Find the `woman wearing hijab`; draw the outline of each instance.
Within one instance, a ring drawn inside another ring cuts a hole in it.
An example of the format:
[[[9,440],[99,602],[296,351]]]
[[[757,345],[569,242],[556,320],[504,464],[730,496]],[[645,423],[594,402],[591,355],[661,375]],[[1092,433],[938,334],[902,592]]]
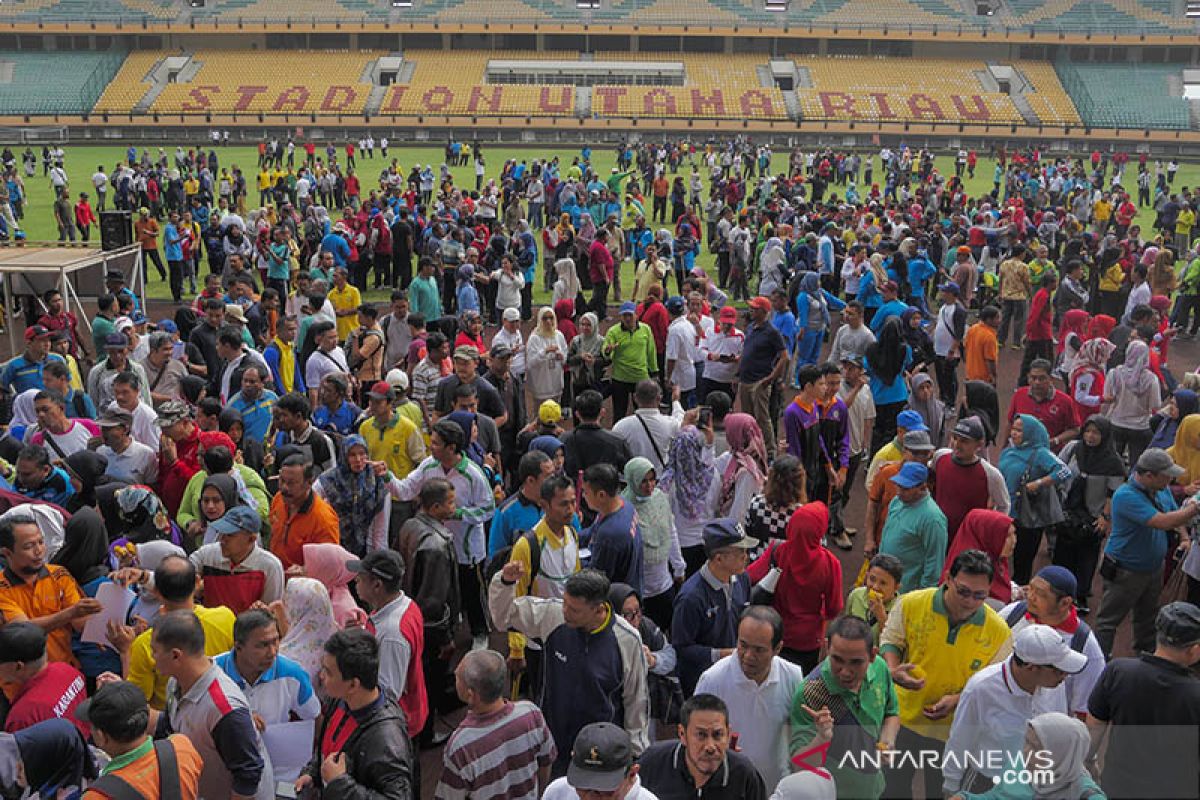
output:
[[[648,680],[647,693],[650,699],[651,717],[655,724],[678,724],[678,714],[683,701],[682,691],[674,674],[677,659],[675,651],[664,631],[670,629],[662,627],[649,613],[649,606],[644,606],[635,589],[625,583],[613,583],[610,588],[608,600],[613,612],[622,616],[629,624],[637,629],[647,654]]]
[[[1105,800],[1106,795],[1087,770],[1086,763],[1091,741],[1087,727],[1081,720],[1059,712],[1047,712],[1035,716],[1028,722],[1023,745],[1025,759],[1050,775],[1034,782],[1024,781],[1017,783],[1017,773],[1010,771],[1003,773],[1009,779],[982,793],[960,792],[956,795],[964,800],[1090,800]],[[1049,754],[1049,765],[1039,762]]]
[[[365,619],[365,613],[356,603],[349,589],[355,578],[355,573],[350,572],[346,564],[356,557],[340,545],[331,543],[313,543],[304,545],[302,549],[303,565],[303,575],[318,581],[324,586],[329,596],[335,619],[340,628],[352,623],[359,623]]]
[[[573,299],[563,299],[554,303],[553,309],[556,317],[556,327],[563,336],[568,346],[579,333],[573,320],[575,315],[575,305]]]
[[[964,399],[957,418],[961,419],[972,416],[978,417],[984,426],[987,446],[995,444],[1000,427],[999,397],[995,387],[986,381],[965,381],[964,386]]]
[[[1076,357],[1067,384],[1078,415],[1081,421],[1085,421],[1100,412],[1105,392],[1105,380],[1108,361],[1115,349],[1115,345],[1106,338],[1093,338],[1083,343]]]
[[[942,447],[945,441],[946,425],[946,405],[938,397],[933,380],[926,372],[914,373],[911,380],[911,394],[906,408],[918,412],[928,429],[931,441],[935,447]]]
[[[185,529],[185,534],[199,545],[215,543],[218,537],[209,531],[209,525],[219,519],[230,509],[242,503],[236,481],[230,474],[215,474],[205,477],[201,490],[198,505],[198,516],[187,523]]]
[[[820,276],[815,272],[804,272],[801,278],[798,292],[794,304],[796,311],[796,326],[798,334],[796,353],[796,368],[818,362],[821,344],[830,324],[830,316],[829,307],[824,293],[820,286]]]
[[[366,442],[361,435],[353,434],[343,439],[342,454],[335,466],[322,473],[312,487],[314,492],[326,500],[338,515],[341,545],[356,557],[362,558],[370,551],[387,547],[391,492],[387,476],[378,474],[372,467]]]
[[[558,329],[556,315],[553,309],[544,306],[539,312],[537,327],[531,332],[526,347],[526,382],[536,406],[547,400],[559,400],[562,395],[564,386],[564,371],[568,350],[566,339]]]
[[[912,349],[913,355],[913,362],[910,372],[914,372],[926,365],[934,365],[935,357],[932,339],[924,326],[925,316],[921,309],[910,305],[901,315],[901,322],[904,340]]]
[[[1052,556],[1054,564],[1067,568],[1075,575],[1077,583],[1076,604],[1083,615],[1088,613],[1090,590],[1099,558],[1101,544],[1111,528],[1111,497],[1124,482],[1129,471],[1113,445],[1112,425],[1106,417],[1095,415],[1085,422],[1079,437],[1066,445],[1058,456],[1072,472],[1063,503],[1066,519],[1058,528]]]
[[[672,439],[664,472],[658,488],[668,496],[674,520],[674,526],[689,577],[706,562],[702,539],[703,526],[712,518],[713,495],[720,484],[713,462],[711,431],[702,432],[694,426],[682,427],[678,435]]]
[[[674,241],[671,254],[674,266],[674,270],[680,294],[684,294],[684,281],[686,277],[694,267],[696,257],[700,250],[700,244],[695,235],[696,228],[691,223],[681,223],[678,228],[679,232]]]
[[[85,507],[93,507],[97,506],[96,488],[98,484],[107,482],[106,473],[108,462],[106,457],[87,449],[70,454],[65,460],[67,474],[75,491],[67,502],[66,510],[73,514]]]
[[[87,781],[98,776],[97,765],[83,736],[73,721],[57,717],[45,720],[13,733],[0,733],[0,796],[8,798],[32,797],[41,798],[76,797]]]
[[[1057,336],[1057,351],[1060,355],[1064,351],[1069,336],[1074,334],[1080,337],[1081,341],[1089,338],[1088,330],[1091,325],[1091,318],[1086,311],[1079,309],[1071,309],[1064,314],[1060,324]]]
[[[786,253],[781,239],[777,237],[771,237],[767,242],[760,256],[760,279],[758,294],[769,298],[776,290],[785,289],[788,284],[787,265]]]
[[[586,306],[580,301],[584,296],[577,272],[575,263],[573,259],[568,257],[555,260],[553,267],[554,273],[557,278],[554,282],[552,290],[552,302],[556,303],[561,300],[566,299],[572,300],[578,309]]]
[[[311,577],[292,577],[286,585],[282,602],[282,615],[277,615],[283,633],[278,653],[299,663],[316,683],[325,642],[339,629],[329,595],[324,585]]]
[[[240,452],[242,456],[242,465],[256,474],[263,475],[263,468],[264,450],[263,443],[245,435],[245,427],[242,414],[238,409],[231,407],[225,407],[221,412],[218,418],[218,430],[230,437],[235,447],[235,453]]]
[[[716,516],[742,520],[753,496],[761,492],[766,479],[768,464],[762,431],[756,419],[747,413],[727,414],[725,421],[726,440],[729,450],[716,459],[714,465],[720,481],[720,488],[713,511]]]
[[[1027,585],[1030,578],[1033,563],[1041,544],[1042,535],[1046,527],[1063,520],[1040,517],[1040,513],[1052,513],[1053,503],[1047,508],[1046,498],[1035,497],[1039,492],[1057,492],[1057,486],[1071,478],[1071,472],[1051,450],[1049,436],[1044,425],[1032,415],[1020,414],[1014,419],[1010,431],[1010,445],[1001,452],[998,464],[1009,492],[1013,518],[1017,523],[1017,541],[1013,556],[1013,580],[1019,585]]]
[[[156,540],[164,540],[183,547],[185,538],[175,523],[171,521],[162,500],[147,486],[135,485],[116,490],[114,497],[120,526],[116,532],[120,535],[111,543],[115,546],[130,543],[139,544]]]
[[[1115,318],[1106,314],[1097,314],[1092,317],[1088,324],[1087,328],[1086,339],[1089,340],[1099,338],[1107,339],[1114,329],[1116,328],[1117,322]]]
[[[856,299],[864,305],[864,323],[869,326],[875,314],[882,305],[881,287],[889,280],[887,273],[883,266],[884,256],[880,253],[874,253],[868,261],[869,267],[860,278],[859,289]]]
[[[227,434],[217,431],[206,431],[200,434],[200,452],[201,469],[187,481],[175,520],[185,532],[194,527],[192,523],[199,520],[199,502],[201,489],[210,475],[225,474],[235,481],[239,502],[257,510],[265,527],[269,517],[270,499],[263,476],[246,465],[235,461],[236,445]]]
[[[529,445],[529,451],[537,450],[546,454],[552,461],[555,473],[562,473],[565,459],[565,448],[563,443],[558,437],[549,435],[542,435],[534,438]]]
[[[786,529],[786,541],[773,544],[747,568],[747,574],[752,584],[758,584],[775,566],[782,570],[773,594],[772,605],[783,618],[783,647],[780,656],[802,667],[806,675],[818,665],[825,624],[839,615],[843,609],[842,570],[836,556],[820,543],[829,528],[829,510],[823,502],[815,501],[798,508],[791,516]]]
[[[991,509],[972,509],[964,518],[947,553],[941,578],[943,584],[948,577],[950,567],[956,557],[965,550],[980,550],[988,555],[994,568],[993,579],[989,591],[989,598],[998,601],[997,609],[1012,602],[1012,584],[1010,569],[1010,562],[1017,540],[1016,526],[1008,515]]]
[[[51,563],[65,567],[75,579],[84,595],[94,598],[101,584],[109,582],[110,565],[107,533],[103,519],[93,507],[85,506],[75,512],[65,524],[63,545],[53,557]],[[79,631],[72,631],[71,642],[72,651],[80,665],[80,670],[92,685],[96,677],[107,670],[121,675],[120,657],[112,648],[104,647],[92,642],[82,642]]]
[[[1117,452],[1125,456],[1128,464],[1136,464],[1138,458],[1151,441],[1150,418],[1162,405],[1159,380],[1150,369],[1150,357],[1148,345],[1141,340],[1133,340],[1127,346],[1123,363],[1109,371],[1105,381],[1102,409],[1112,424],[1114,445]]]
[[[1188,416],[1200,410],[1200,396],[1194,391],[1183,387],[1174,391],[1166,407],[1159,412],[1152,421],[1152,437],[1148,447],[1153,448],[1168,449],[1174,445],[1177,430],[1181,421]]]
[[[454,348],[465,345],[474,347],[480,352],[481,358],[489,353],[488,347],[482,336],[483,322],[478,310],[469,309],[460,313],[460,328],[455,337]]]
[[[1185,469],[1184,473],[1176,479],[1176,483],[1181,486],[1186,486],[1200,479],[1200,414],[1191,414],[1179,422],[1174,444],[1167,450],[1177,464]]]
[[[569,344],[566,364],[570,372],[572,398],[578,396],[581,392],[591,389],[606,395],[604,376],[609,361],[604,353],[604,340],[598,330],[598,321],[595,313],[587,312],[579,317],[578,334]]]
[[[676,584],[674,579],[683,580],[686,566],[680,548],[669,498],[658,486],[657,476],[651,462],[643,457],[635,457],[626,463],[624,471],[626,485],[622,498],[634,508],[640,525],[643,543],[643,587],[646,614],[663,630],[669,630]]]
[[[886,320],[876,341],[868,346],[865,356],[870,388],[876,404],[877,415],[872,437],[871,452],[876,452],[896,435],[896,418],[909,398],[908,387],[905,378],[914,358],[912,348],[903,340],[901,319],[894,317]]]

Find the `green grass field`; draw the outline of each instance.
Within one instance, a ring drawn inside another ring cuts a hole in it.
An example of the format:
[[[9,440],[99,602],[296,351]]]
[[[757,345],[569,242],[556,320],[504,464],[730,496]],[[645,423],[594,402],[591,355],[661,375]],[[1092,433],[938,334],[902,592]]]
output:
[[[114,164],[125,157],[126,147],[118,145],[96,146],[64,146],[72,200],[82,191],[95,195],[89,179],[99,164],[110,174]],[[58,237],[51,210],[52,196],[49,179],[42,177],[40,161],[37,174],[26,180],[25,218],[22,222],[29,241],[53,241]],[[442,147],[391,147],[388,161],[383,160],[377,151],[374,160],[359,156],[357,171],[363,183],[364,195],[380,170],[394,157],[405,175],[413,165],[433,164],[436,171],[443,159]],[[484,145],[484,153],[489,168],[488,177],[496,177],[507,159],[550,159],[557,156],[564,167],[580,154],[578,150],[509,147],[494,148]],[[232,146],[217,149],[220,166],[242,167],[252,187],[257,166],[257,151],[254,147]],[[975,196],[990,191],[995,160],[981,157],[974,180],[967,180],[968,194]],[[593,148],[592,163],[601,176],[605,176],[616,162],[612,148]],[[1176,179],[1175,188],[1200,184],[1200,164],[1182,164]],[[169,288],[151,268],[148,277],[147,291],[151,299],[165,300],[170,298]],[[474,187],[474,167],[466,166],[453,171],[459,186]],[[622,286],[627,293],[633,284],[633,264],[627,260],[622,266]],[[953,174],[953,158],[939,155],[935,165],[944,174]],[[534,294],[535,302],[541,304],[548,300],[539,275]],[[365,292],[366,300],[386,301],[387,291]],[[786,166],[787,153],[776,153],[773,163],[776,171]],[[716,259],[704,247],[698,262],[705,266],[712,264]],[[1142,209],[1137,220],[1145,226],[1152,217],[1152,212]],[[252,205],[258,196],[252,188],[248,202]],[[163,147],[173,159],[174,145]],[[1127,169],[1127,178],[1136,172],[1136,166]],[[92,238],[98,243],[99,233],[93,229]],[[153,158],[157,153],[156,145],[150,150]],[[876,157],[875,166],[878,179],[879,163]],[[13,147],[18,156],[22,149]]]

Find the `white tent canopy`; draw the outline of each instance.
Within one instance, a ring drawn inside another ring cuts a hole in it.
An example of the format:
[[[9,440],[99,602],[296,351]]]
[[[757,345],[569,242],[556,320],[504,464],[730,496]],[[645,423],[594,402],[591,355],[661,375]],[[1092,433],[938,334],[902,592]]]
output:
[[[109,269],[121,271],[135,293],[144,299],[145,287],[140,244],[136,244],[110,251],[61,246],[54,243],[28,243],[24,246],[0,247],[0,278],[3,284],[7,333],[12,355],[20,354],[20,343],[16,331],[25,329],[14,299],[20,296],[33,296],[40,305],[42,293],[53,286],[61,290],[66,310],[74,310],[90,331],[92,314],[83,306],[77,286],[84,271],[91,270],[98,272],[89,282],[103,292],[105,274]]]

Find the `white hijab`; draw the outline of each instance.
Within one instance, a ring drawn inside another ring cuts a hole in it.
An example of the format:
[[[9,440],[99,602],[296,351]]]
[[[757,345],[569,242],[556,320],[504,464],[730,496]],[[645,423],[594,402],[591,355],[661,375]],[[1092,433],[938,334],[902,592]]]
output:
[[[837,795],[835,782],[832,775],[825,770],[821,769],[815,772],[811,771],[802,771],[786,776],[779,782],[769,800],[836,800]]]

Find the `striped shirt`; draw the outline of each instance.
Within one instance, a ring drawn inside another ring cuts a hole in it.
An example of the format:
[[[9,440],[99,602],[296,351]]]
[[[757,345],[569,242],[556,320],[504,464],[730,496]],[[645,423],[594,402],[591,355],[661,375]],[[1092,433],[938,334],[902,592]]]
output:
[[[535,800],[538,796],[538,769],[550,766],[557,754],[551,734],[538,707],[529,701],[506,702],[500,710],[482,716],[470,711],[448,741],[443,757],[443,771],[434,796],[442,800],[502,798],[509,800]]]

